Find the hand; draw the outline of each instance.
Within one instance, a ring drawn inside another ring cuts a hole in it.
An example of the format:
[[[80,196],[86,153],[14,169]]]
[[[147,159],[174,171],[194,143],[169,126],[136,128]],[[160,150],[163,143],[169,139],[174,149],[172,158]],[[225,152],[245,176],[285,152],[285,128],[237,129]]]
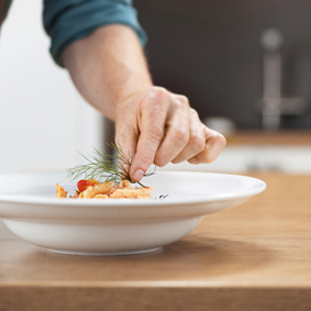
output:
[[[123,102],[118,105],[116,109],[116,142],[126,154],[130,153],[133,158],[132,164],[130,168],[130,175],[133,181],[140,181],[145,173],[153,163],[158,166],[162,167],[171,162],[176,164],[187,160],[191,164],[207,163],[211,163],[217,158],[226,143],[224,136],[217,132],[208,128],[202,124],[196,111],[190,107],[188,99],[185,96],[174,94],[161,87],[152,87],[141,93],[132,95]]]

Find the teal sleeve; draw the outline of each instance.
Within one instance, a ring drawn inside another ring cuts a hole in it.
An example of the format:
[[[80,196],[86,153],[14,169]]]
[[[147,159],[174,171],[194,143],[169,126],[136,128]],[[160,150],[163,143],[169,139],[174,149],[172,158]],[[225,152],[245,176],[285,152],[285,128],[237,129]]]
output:
[[[137,19],[137,11],[133,8],[131,0],[45,0],[44,5],[43,20],[45,29],[51,38],[51,44],[50,51],[52,56],[58,65],[62,66],[60,55],[66,47],[73,42],[86,36],[99,27],[110,24],[122,24],[131,27],[137,34],[140,41],[143,46],[146,42],[147,38]]]
[[[0,25],[1,27],[2,23],[6,17],[7,15],[12,2],[12,0],[6,0],[8,1],[2,0],[2,2],[0,2]]]

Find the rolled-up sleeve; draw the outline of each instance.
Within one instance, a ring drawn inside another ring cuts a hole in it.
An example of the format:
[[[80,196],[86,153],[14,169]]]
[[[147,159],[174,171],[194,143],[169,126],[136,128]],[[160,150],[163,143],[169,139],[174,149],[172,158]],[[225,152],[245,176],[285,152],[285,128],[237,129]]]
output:
[[[112,24],[122,24],[131,27],[137,34],[142,45],[146,44],[146,35],[138,22],[136,10],[133,8],[131,0],[45,0],[44,5],[43,20],[45,29],[51,38],[51,44],[50,51],[52,56],[58,65],[62,66],[61,59],[61,54],[66,47],[73,42],[86,36],[97,28],[101,26]]]

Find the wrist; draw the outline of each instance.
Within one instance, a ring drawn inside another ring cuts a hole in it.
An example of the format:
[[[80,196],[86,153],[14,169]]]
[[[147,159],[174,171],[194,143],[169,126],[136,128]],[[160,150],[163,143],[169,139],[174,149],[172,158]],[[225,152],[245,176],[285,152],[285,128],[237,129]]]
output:
[[[136,104],[134,103],[138,104],[140,101],[139,97],[141,96],[143,99],[143,94],[145,94],[149,89],[153,87],[153,85],[150,81],[150,83],[146,82],[148,83],[142,83],[134,87],[132,86],[129,88],[124,88],[117,94],[115,99],[114,102],[115,113],[112,119],[114,122],[116,118],[116,114],[118,110],[122,110],[125,106],[131,105],[131,103]]]

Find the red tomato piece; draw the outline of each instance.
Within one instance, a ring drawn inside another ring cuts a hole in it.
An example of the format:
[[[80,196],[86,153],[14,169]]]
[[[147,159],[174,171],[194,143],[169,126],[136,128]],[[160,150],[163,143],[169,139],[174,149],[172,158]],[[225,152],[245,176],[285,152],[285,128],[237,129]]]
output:
[[[82,192],[87,189],[87,187],[91,186],[95,186],[88,180],[80,180],[79,182],[78,180],[77,186],[80,192]]]

